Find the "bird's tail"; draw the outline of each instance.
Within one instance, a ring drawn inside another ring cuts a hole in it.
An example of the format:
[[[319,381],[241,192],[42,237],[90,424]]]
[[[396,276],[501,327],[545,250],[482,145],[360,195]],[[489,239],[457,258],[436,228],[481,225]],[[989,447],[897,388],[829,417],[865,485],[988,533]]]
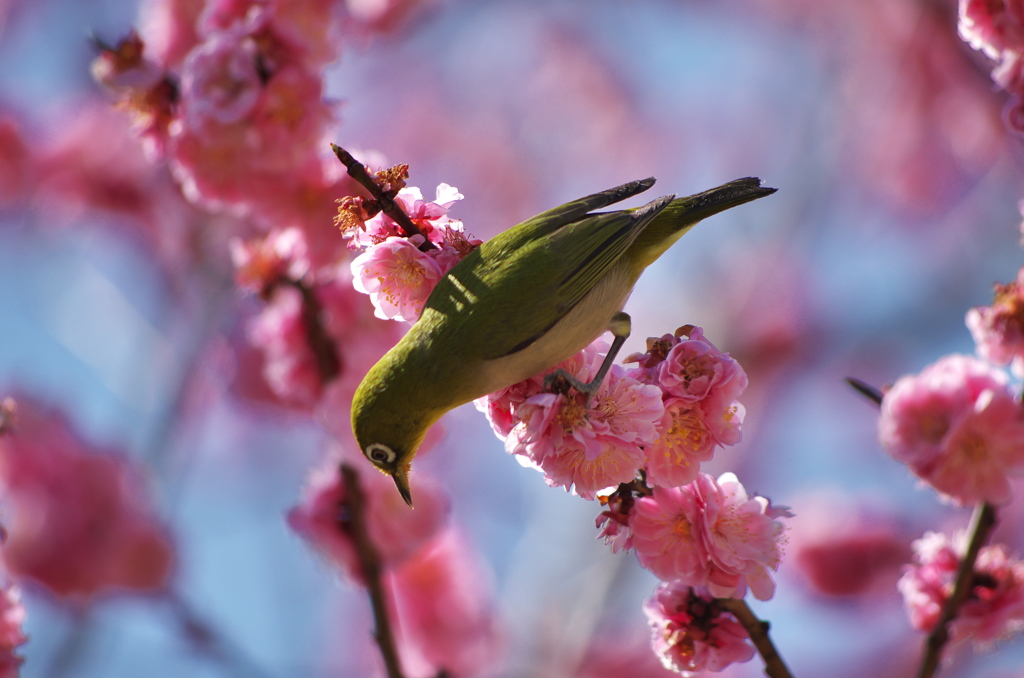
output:
[[[703,219],[731,208],[775,193],[777,189],[762,186],[760,179],[750,177],[735,180],[700,193],[672,200],[647,226],[632,246],[640,252],[644,253],[639,262],[646,266],[657,258],[687,231]]]

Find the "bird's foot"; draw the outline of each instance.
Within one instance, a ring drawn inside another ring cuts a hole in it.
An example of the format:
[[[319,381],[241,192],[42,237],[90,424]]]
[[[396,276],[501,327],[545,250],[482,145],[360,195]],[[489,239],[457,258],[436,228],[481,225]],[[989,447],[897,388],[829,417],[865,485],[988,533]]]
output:
[[[591,381],[583,382],[568,373],[564,369],[559,369],[544,378],[544,390],[548,392],[567,394],[570,388],[586,396],[587,406],[598,390],[621,348],[631,331],[631,319],[629,315],[623,312],[617,312],[613,317],[608,328],[614,336],[614,340],[597,373]]]

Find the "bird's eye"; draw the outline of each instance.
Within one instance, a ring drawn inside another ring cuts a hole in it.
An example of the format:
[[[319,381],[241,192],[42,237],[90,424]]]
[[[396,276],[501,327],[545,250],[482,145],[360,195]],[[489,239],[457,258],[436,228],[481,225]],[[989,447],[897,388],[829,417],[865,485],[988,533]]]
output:
[[[391,448],[383,444],[377,443],[373,443],[366,448],[366,455],[370,460],[376,464],[389,464],[393,463],[397,455]]]

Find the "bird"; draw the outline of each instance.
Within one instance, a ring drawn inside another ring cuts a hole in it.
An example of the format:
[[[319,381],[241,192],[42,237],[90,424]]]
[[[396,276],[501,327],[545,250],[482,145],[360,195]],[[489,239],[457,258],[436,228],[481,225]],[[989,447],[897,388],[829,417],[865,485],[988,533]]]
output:
[[[621,311],[641,273],[698,222],[721,211],[770,195],[778,190],[762,186],[759,178],[742,178],[687,197],[663,196],[638,208],[596,212],[649,189],[656,182],[652,176],[605,190],[550,209],[494,236],[469,253],[439,281],[425,302],[422,313],[401,340],[368,371],[352,398],[352,431],[362,453],[376,468],[392,477],[402,498],[412,508],[409,474],[413,459],[429,428],[447,411],[536,375],[576,354],[610,327],[616,339],[600,373],[590,384],[573,384],[593,392],[629,330],[629,317]]]

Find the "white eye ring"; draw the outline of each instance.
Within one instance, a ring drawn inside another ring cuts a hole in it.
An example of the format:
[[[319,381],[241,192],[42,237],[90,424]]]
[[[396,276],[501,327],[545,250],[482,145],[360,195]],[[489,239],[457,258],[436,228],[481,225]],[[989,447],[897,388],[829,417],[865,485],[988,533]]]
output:
[[[380,443],[374,443],[367,446],[365,453],[369,460],[375,464],[392,464],[395,460],[397,456],[395,452],[388,446]]]

